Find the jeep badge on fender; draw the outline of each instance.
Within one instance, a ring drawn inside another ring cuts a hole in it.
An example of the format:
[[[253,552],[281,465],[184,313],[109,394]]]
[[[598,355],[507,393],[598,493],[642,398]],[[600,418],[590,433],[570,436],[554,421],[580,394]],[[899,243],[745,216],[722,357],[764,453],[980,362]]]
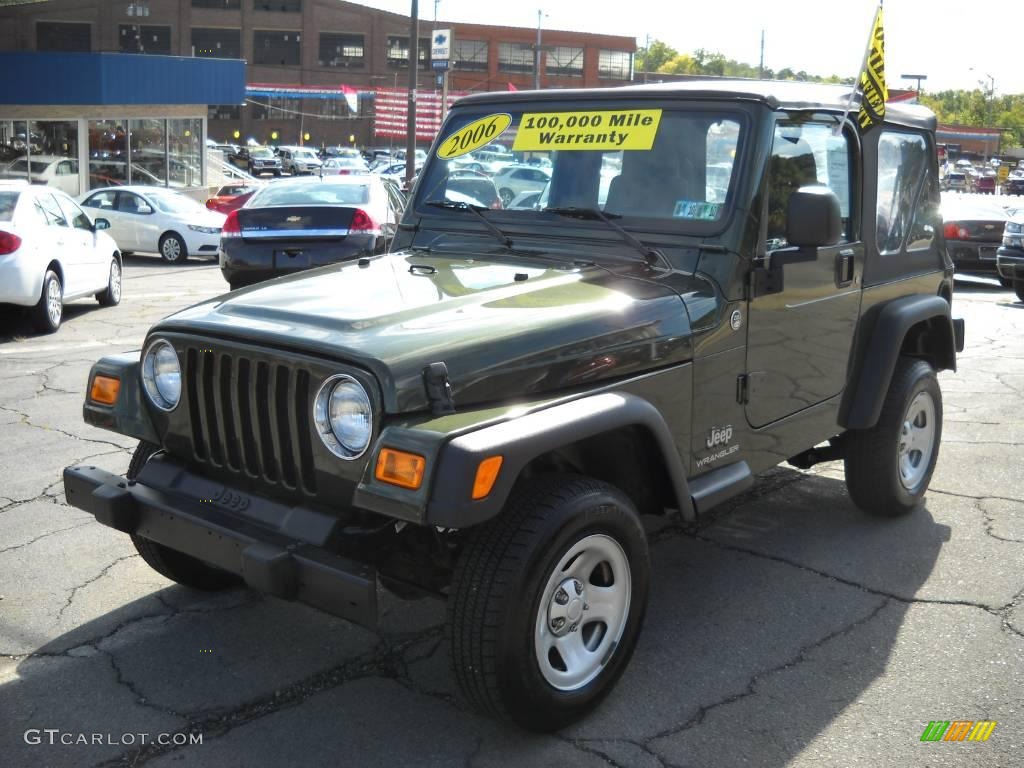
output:
[[[237,583],[373,626],[379,590],[446,599],[453,676],[473,707],[537,731],[556,730],[582,717],[612,691],[636,648],[652,579],[643,515],[676,515],[686,522],[751,487],[756,476],[786,459],[798,466],[842,459],[852,504],[881,517],[911,513],[925,497],[940,448],[943,408],[936,372],[955,368],[965,329],[951,314],[953,274],[943,240],[933,113],[918,105],[888,104],[884,118],[862,131],[845,86],[726,79],[604,89],[475,94],[454,104],[425,163],[390,252],[317,268],[200,303],[155,323],[137,353],[102,358],[89,374],[121,381],[115,403],[86,400],[86,421],[141,440],[125,479],[92,466],[68,467],[64,475],[68,502],[127,535],[148,565],[178,583],[211,590]],[[504,167],[492,176],[465,169],[476,154],[499,158]]]

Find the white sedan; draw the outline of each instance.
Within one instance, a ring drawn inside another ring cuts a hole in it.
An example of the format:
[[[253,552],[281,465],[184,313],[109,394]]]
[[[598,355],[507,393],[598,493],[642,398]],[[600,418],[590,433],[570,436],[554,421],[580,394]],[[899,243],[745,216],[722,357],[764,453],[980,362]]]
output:
[[[182,263],[191,255],[216,255],[225,215],[208,209],[185,195],[164,188],[140,186],[124,186],[97,190],[88,194],[81,203],[93,213],[110,220],[110,234],[124,253],[139,251],[158,253],[168,263]]]
[[[93,221],[69,196],[54,188],[10,182],[0,184],[0,303],[29,307],[32,323],[42,332],[54,332],[59,328],[63,315],[63,303],[78,298],[94,295],[102,306],[113,306],[120,302],[122,283],[121,256],[115,243],[103,230],[110,226],[104,217]]]

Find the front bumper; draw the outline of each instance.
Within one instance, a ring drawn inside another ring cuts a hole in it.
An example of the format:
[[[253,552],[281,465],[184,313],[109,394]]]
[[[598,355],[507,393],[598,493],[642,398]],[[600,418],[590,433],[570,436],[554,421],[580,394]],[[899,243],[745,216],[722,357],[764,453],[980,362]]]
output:
[[[298,601],[364,626],[374,627],[377,617],[375,568],[328,551],[323,545],[337,535],[338,520],[323,514],[235,491],[189,471],[159,455],[147,462],[136,483],[92,466],[73,466],[63,470],[67,503],[94,515],[98,522],[125,533],[136,534],[240,576],[252,589],[285,599]]]
[[[997,269],[1000,277],[1013,281],[1024,280],[1024,250],[1015,248],[1002,247],[997,250]]]

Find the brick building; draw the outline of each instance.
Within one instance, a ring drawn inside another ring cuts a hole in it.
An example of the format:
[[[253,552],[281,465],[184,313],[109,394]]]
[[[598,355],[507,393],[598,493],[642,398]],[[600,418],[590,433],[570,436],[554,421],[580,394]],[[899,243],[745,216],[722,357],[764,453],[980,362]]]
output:
[[[47,0],[0,8],[0,50],[97,51],[244,59],[250,89],[245,104],[209,105],[208,136],[220,141],[245,140],[270,141],[275,133],[280,143],[347,143],[350,136],[361,145],[374,144],[374,91],[378,88],[404,88],[408,82],[409,18],[340,0]],[[536,29],[421,21],[419,89],[431,90],[437,87],[429,59],[432,28],[453,29],[451,88],[460,92],[533,87]],[[540,80],[542,87],[595,87],[620,85],[631,80],[635,38],[543,29]]]

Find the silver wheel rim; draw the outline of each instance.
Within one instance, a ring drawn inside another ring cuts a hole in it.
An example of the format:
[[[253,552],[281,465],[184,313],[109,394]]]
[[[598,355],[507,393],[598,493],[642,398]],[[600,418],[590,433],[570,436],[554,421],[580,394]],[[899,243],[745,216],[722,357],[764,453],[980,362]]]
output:
[[[51,325],[56,326],[60,323],[62,312],[62,296],[61,287],[59,281],[55,278],[48,281],[46,290],[47,296],[46,300],[48,317]]]
[[[625,628],[631,600],[631,572],[624,550],[612,537],[602,534],[591,534],[576,542],[561,558],[549,577],[542,593],[535,623],[535,655],[542,676],[554,689],[572,691],[584,687],[601,673],[619,642]]]
[[[162,249],[163,255],[169,260],[174,261],[178,259],[181,253],[181,246],[177,239],[173,237],[167,237],[164,241]]]
[[[910,403],[902,423],[899,438],[898,464],[901,483],[908,490],[912,490],[920,484],[928,470],[935,447],[936,425],[936,412],[934,400],[928,392],[919,392]]]
[[[110,297],[115,303],[119,302],[121,294],[121,273],[120,268],[116,260],[112,260],[110,271],[109,287]]]

